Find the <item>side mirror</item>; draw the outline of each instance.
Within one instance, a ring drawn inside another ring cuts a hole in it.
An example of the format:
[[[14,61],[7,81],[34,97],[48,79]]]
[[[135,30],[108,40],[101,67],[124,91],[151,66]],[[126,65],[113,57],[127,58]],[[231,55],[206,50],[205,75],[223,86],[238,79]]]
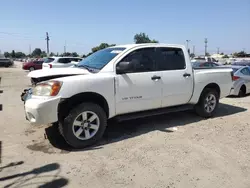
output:
[[[116,69],[117,74],[120,74],[127,73],[133,70],[133,63],[131,62],[121,62],[117,64]]]

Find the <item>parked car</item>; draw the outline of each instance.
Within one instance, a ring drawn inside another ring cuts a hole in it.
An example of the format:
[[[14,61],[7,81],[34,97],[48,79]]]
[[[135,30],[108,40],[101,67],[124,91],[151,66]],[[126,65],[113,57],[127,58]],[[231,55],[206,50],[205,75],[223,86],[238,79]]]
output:
[[[14,63],[11,59],[2,57],[1,59],[0,57],[0,67],[8,67],[13,66]]]
[[[42,69],[42,65],[44,61],[44,59],[37,59],[39,60],[35,60],[23,63],[23,68],[22,66],[23,70],[35,71],[34,70]]]
[[[32,89],[25,90],[20,97],[24,101],[26,118],[33,125],[49,124],[58,122],[60,132],[64,138],[72,147],[81,148],[94,144],[101,138],[106,128],[108,119],[126,120],[172,112],[194,109],[198,115],[208,118],[214,115],[218,106],[219,99],[229,95],[232,84],[232,68],[225,67],[219,68],[196,69],[192,67],[188,52],[184,45],[144,44],[133,44],[110,47],[96,52],[86,58],[73,68],[58,68],[45,70],[41,70],[38,78],[46,78],[51,80],[40,82]]]
[[[203,63],[208,62],[217,62],[217,60],[211,57],[206,56],[204,57],[195,57],[190,61],[193,62],[199,62]]]
[[[76,57],[50,57],[46,59],[45,60],[43,63],[42,67],[43,69],[46,68],[63,68],[72,66],[76,64],[82,60],[82,58]]]
[[[232,65],[236,65],[237,67],[237,65],[240,66],[250,66],[250,60],[242,60],[240,61],[236,61],[233,63],[232,64]]]
[[[197,68],[200,67],[214,67],[221,66],[217,63],[211,62],[192,62],[192,66]]]
[[[232,89],[230,95],[232,95],[242,97],[249,93],[250,93],[250,67],[248,66],[232,66],[233,71],[234,73],[233,80],[233,84]]]

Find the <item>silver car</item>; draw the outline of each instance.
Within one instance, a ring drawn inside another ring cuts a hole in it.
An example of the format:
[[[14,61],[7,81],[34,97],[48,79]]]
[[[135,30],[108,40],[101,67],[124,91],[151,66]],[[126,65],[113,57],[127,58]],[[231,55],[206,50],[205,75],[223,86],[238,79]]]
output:
[[[248,66],[232,66],[233,72],[234,73],[233,80],[233,84],[232,89],[230,95],[233,95],[241,97],[245,96],[246,94],[250,93],[250,67]]]

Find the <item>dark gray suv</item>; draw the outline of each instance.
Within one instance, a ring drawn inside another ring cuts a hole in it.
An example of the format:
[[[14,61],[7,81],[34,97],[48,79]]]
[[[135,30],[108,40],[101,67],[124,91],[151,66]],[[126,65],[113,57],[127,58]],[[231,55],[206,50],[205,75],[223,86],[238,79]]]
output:
[[[0,67],[9,67],[13,65],[13,61],[12,60],[8,58],[0,57]]]

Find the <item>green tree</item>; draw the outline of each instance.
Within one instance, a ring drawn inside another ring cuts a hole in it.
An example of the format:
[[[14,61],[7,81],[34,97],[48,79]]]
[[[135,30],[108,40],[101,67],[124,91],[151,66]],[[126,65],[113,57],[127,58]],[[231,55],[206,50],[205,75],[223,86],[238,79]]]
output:
[[[227,55],[223,55],[222,58],[229,58],[229,56]]]
[[[32,56],[35,57],[41,57],[42,52],[40,48],[35,48],[33,52],[32,51]]]
[[[78,57],[79,56],[76,52],[72,52],[71,56],[72,55],[74,57]]]
[[[88,56],[84,54],[83,53],[82,58],[86,58]]]
[[[11,55],[12,58],[15,58],[16,56],[15,52],[16,51],[12,50]]]
[[[11,57],[11,54],[8,52],[4,52],[4,56],[7,58]]]
[[[73,55],[69,52],[66,52],[62,54],[62,56],[67,57],[71,56]]]
[[[50,57],[55,56],[55,55],[52,51],[50,54]]]
[[[246,52],[242,51],[238,52],[237,54],[237,52],[232,55],[235,57],[246,57],[247,56]]]
[[[90,56],[90,55],[94,53],[91,52],[87,54],[86,57]]]
[[[40,57],[44,58],[42,57],[47,57],[47,53],[44,51],[43,50],[40,56]]]
[[[104,49],[108,47],[115,46],[115,44],[101,43],[100,45],[92,48],[92,53],[93,53],[102,49]]]
[[[16,58],[20,58],[27,57],[25,56],[27,55],[22,52],[16,52],[15,55]]]
[[[140,34],[136,34],[134,37],[134,41],[136,44],[147,43],[158,43],[158,41],[154,39],[152,39],[152,40],[148,37],[149,36],[144,33],[138,33]]]

